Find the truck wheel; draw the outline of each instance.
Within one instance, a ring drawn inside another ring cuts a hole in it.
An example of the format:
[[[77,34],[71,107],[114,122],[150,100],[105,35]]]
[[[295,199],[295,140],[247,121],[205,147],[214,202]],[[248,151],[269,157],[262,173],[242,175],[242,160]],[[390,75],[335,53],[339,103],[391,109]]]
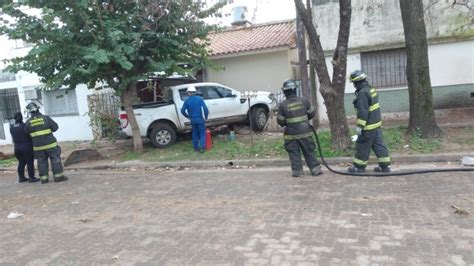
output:
[[[253,108],[251,114],[252,129],[255,131],[262,131],[264,128],[267,122],[268,118],[268,113],[264,108],[260,107],[255,107],[257,108]]]
[[[176,133],[174,129],[169,125],[167,124],[161,123],[154,126],[154,127],[151,132],[149,137],[153,145],[157,148],[165,148],[175,143],[176,139]]]

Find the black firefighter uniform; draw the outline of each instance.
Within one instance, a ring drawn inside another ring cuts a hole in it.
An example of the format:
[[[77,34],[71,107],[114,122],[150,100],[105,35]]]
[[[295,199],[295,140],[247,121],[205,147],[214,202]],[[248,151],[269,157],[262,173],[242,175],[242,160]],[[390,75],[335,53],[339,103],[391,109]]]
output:
[[[380,106],[378,99],[377,91],[369,86],[368,83],[363,83],[361,87],[356,90],[356,98],[354,101],[354,106],[357,112],[357,126],[363,129],[356,142],[356,150],[353,162],[354,166],[361,168],[365,168],[367,165],[371,149],[373,150],[378,159],[379,166],[384,167],[390,165],[390,159],[387,147],[383,141],[382,129],[381,128],[382,124]]]
[[[303,165],[301,157],[301,150],[308,166],[312,173],[316,174],[320,172],[320,164],[315,156],[314,151],[316,146],[313,139],[313,132],[309,120],[315,116],[315,110],[308,100],[302,98],[295,95],[290,95],[283,103],[279,105],[277,120],[278,124],[284,128],[284,138],[285,142],[284,146],[289,156],[293,173],[300,173],[303,169]]]
[[[38,169],[41,181],[49,180],[48,169],[48,158],[50,158],[53,175],[53,179],[63,178],[63,167],[60,156],[61,150],[56,139],[53,135],[53,132],[57,131],[58,127],[57,123],[48,116],[37,113],[32,113],[32,117],[26,122],[26,132],[32,136],[34,155],[38,162]]]

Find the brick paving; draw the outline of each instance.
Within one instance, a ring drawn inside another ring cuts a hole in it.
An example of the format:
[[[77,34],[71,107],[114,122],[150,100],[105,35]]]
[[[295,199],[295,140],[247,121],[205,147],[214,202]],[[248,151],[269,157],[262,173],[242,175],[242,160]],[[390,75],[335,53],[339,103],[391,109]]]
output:
[[[0,173],[0,264],[37,265],[90,265],[94,264],[181,265],[383,265],[473,265],[474,259],[474,173],[446,173],[399,177],[350,177],[333,175],[327,172],[321,177],[290,178],[288,168],[269,168],[265,169],[237,169],[121,171],[69,171],[70,180],[62,183],[38,184],[14,184],[15,173]],[[16,219],[7,219],[7,215],[15,210],[26,215]],[[452,206],[466,210],[468,214],[457,214]]]

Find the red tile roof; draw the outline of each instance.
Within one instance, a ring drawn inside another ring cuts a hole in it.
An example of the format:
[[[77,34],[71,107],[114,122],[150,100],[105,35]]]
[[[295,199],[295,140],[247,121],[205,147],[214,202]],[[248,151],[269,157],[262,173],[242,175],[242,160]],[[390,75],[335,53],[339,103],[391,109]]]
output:
[[[210,42],[210,56],[220,56],[227,55],[271,49],[285,47],[291,48],[296,46],[296,30],[294,20],[282,22],[271,23],[224,30],[225,31],[214,32],[209,34]]]

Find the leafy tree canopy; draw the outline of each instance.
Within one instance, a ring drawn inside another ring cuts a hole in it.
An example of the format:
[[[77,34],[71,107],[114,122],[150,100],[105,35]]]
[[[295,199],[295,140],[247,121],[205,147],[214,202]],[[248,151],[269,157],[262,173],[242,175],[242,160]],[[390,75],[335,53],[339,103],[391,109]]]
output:
[[[79,83],[88,83],[89,87],[95,87],[96,82],[105,82],[119,92],[123,92],[133,82],[143,78],[154,71],[167,73],[188,71],[179,66],[183,63],[188,63],[197,68],[203,68],[209,64],[207,49],[207,33],[212,29],[202,22],[202,18],[215,14],[220,6],[206,8],[202,1],[190,0],[21,0],[14,1],[0,1],[3,15],[0,33],[5,34],[11,39],[20,39],[34,45],[26,56],[10,60],[9,70],[15,72],[22,70],[37,73],[47,88],[53,89],[63,87],[73,88]]]

